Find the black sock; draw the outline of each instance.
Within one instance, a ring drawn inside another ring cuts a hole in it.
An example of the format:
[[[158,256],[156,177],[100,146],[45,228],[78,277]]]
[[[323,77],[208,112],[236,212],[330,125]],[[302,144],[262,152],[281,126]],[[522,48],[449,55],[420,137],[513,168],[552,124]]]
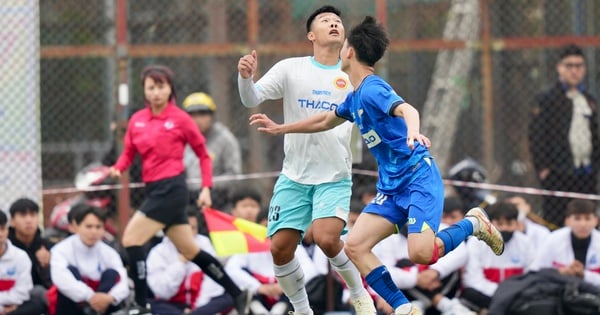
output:
[[[222,265],[218,260],[208,253],[204,251],[200,250],[200,252],[193,258],[192,262],[199,266],[203,271],[207,275],[222,286],[232,297],[236,297],[242,292],[237,285],[236,285],[225,271]]]
[[[145,262],[146,254],[142,246],[133,246],[125,248],[129,259],[130,271],[130,276],[134,283],[135,301],[138,305],[142,306],[146,306],[147,302],[147,295],[146,270],[146,264]]]

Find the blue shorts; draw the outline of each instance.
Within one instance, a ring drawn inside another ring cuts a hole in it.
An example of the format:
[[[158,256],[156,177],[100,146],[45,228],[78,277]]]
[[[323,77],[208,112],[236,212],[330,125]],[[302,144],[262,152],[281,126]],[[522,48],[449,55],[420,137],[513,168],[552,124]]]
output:
[[[270,203],[268,216],[267,235],[270,237],[279,230],[288,228],[301,231],[302,236],[311,223],[316,219],[332,217],[337,217],[347,222],[351,195],[352,179],[346,179],[336,182],[332,182],[313,185],[301,184],[291,180],[286,176],[281,174],[276,183],[274,189],[274,193]]]
[[[378,192],[376,196],[371,203],[366,206],[363,212],[376,214],[383,217],[400,228],[408,221],[408,233],[419,233],[430,228],[437,233],[441,219],[443,209],[444,193],[444,187],[442,179],[437,166],[431,158],[425,158],[426,163],[420,163],[420,167],[424,167],[405,190],[401,191],[394,195],[390,195]]]

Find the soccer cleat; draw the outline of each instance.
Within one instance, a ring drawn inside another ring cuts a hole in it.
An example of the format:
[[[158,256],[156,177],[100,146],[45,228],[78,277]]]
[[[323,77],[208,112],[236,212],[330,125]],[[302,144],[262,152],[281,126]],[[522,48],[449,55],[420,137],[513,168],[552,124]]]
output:
[[[352,300],[351,301],[355,311],[356,315],[376,315],[377,313],[373,300],[370,296],[370,295],[367,294]]]
[[[127,315],[153,315],[148,307],[143,307],[136,304],[132,304],[127,310]]]
[[[234,298],[234,307],[239,315],[247,315],[249,314],[250,304],[251,301],[253,296],[248,290],[243,290],[238,296]]]
[[[504,242],[502,236],[498,230],[493,226],[484,210],[478,207],[476,207],[471,209],[466,213],[465,217],[473,217],[477,219],[479,223],[479,228],[473,232],[474,236],[483,241],[490,247],[495,254],[499,256],[503,253],[504,249]]]
[[[397,310],[391,315],[423,315],[423,313],[419,308],[414,305],[411,305],[411,308],[408,314],[401,313]]]

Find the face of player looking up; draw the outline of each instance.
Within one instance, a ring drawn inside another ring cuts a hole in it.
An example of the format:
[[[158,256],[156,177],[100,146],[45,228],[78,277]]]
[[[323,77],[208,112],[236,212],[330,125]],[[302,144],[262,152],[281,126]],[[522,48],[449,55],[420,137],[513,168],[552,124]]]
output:
[[[333,43],[339,45],[340,48],[345,38],[345,31],[340,17],[333,13],[327,12],[318,15],[312,23],[311,30],[308,35],[308,39],[316,43],[316,44],[325,46]]]

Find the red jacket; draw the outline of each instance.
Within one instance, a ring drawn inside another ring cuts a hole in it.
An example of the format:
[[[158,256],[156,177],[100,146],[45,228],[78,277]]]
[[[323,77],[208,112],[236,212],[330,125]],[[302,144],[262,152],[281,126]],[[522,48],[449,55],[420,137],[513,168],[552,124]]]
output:
[[[207,150],[204,138],[192,118],[173,103],[169,103],[159,115],[153,115],[149,106],[135,113],[130,119],[124,141],[124,149],[118,160],[113,167],[122,172],[130,166],[137,152],[141,155],[142,165],[142,178],[144,182],[152,182],[179,175],[184,171],[183,156],[185,147],[188,143],[198,157],[202,174],[202,187],[212,187],[212,163]]]

